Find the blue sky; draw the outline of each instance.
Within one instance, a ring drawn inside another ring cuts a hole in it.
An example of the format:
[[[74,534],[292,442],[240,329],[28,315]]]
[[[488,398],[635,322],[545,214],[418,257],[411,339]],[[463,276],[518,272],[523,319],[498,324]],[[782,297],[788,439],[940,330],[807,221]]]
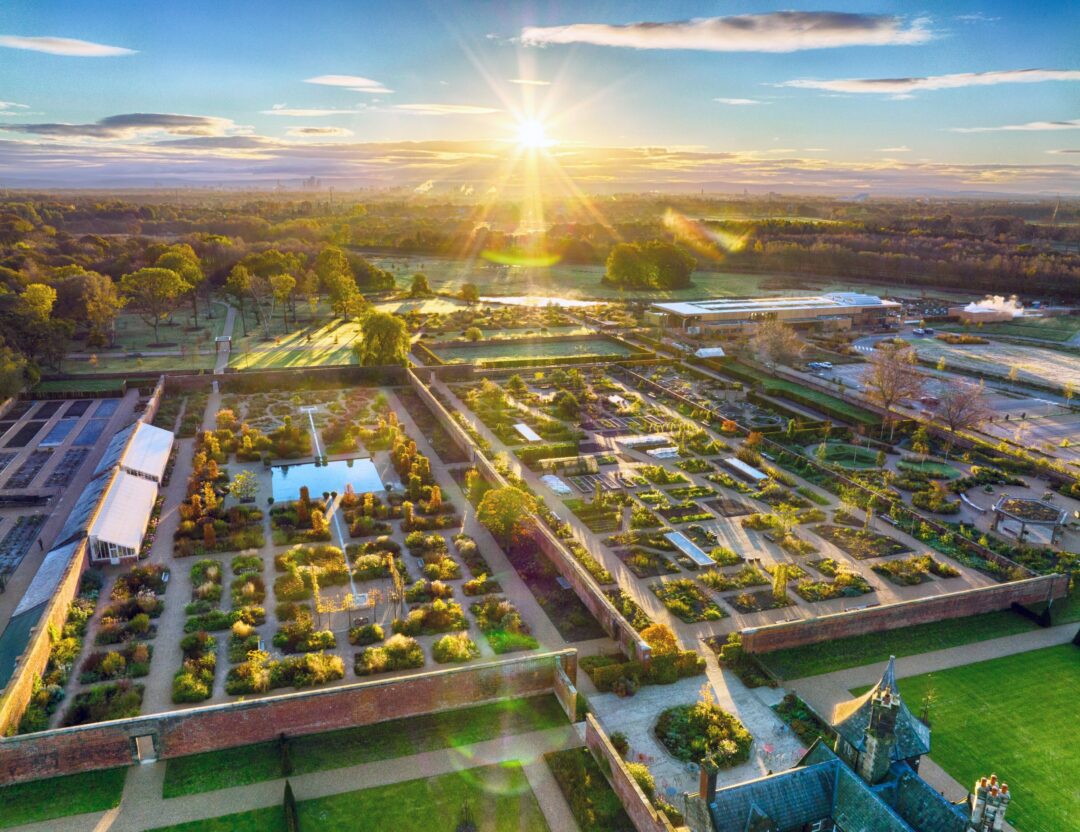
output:
[[[520,155],[519,122],[541,122],[549,141],[538,151],[583,190],[653,188],[914,191],[1080,193],[1080,7],[1071,2],[932,2],[921,8],[908,3],[610,2],[278,2],[92,3],[16,0],[0,8],[0,184],[118,186],[166,183],[252,185],[310,175],[343,184],[457,188],[514,187],[498,170]]]

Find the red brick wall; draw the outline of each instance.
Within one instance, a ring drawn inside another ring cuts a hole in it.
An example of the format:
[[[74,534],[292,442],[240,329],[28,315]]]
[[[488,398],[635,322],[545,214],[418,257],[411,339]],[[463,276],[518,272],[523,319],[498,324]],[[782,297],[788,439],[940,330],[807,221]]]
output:
[[[1008,608],[1014,603],[1029,604],[1064,597],[1068,591],[1068,575],[1050,575],[1015,582],[969,590],[878,607],[747,629],[742,631],[743,648],[752,653],[763,653],[918,624],[985,613]]]
[[[31,631],[28,644],[19,660],[7,685],[0,693],[0,738],[10,731],[15,730],[26,708],[33,691],[34,680],[38,678],[45,668],[52,645],[49,634],[50,624],[57,629],[62,629],[71,602],[77,593],[81,576],[87,565],[86,548],[84,543],[73,556],[66,572],[35,628]]]
[[[625,767],[625,762],[611,744],[606,734],[591,714],[586,717],[586,744],[598,761],[608,780],[631,820],[637,832],[673,832],[673,827],[665,815],[654,808]]]
[[[164,759],[270,740],[282,733],[300,735],[351,727],[504,699],[540,695],[556,691],[556,663],[561,662],[571,685],[576,681],[576,651],[568,650],[404,677],[219,705],[0,739],[0,785],[134,763],[134,737],[152,734],[159,757]]]

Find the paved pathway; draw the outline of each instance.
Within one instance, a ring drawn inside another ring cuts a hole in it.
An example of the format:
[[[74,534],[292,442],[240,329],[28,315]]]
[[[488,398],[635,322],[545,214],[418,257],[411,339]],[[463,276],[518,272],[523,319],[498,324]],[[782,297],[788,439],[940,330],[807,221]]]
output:
[[[302,801],[351,791],[457,772],[466,769],[520,760],[553,832],[578,832],[559,789],[542,760],[544,753],[582,746],[583,740],[573,725],[565,726],[398,758],[289,777],[297,800]],[[135,766],[128,773],[120,806],[108,812],[79,815],[16,827],[24,832],[133,832],[280,805],[285,781],[281,779],[165,800],[161,798],[166,762]]]
[[[227,370],[231,352],[231,345],[226,345],[223,350],[220,344],[217,348],[217,356],[214,371],[215,375],[223,374]],[[226,318],[222,333],[223,337],[231,337],[233,332],[236,314],[236,309],[232,306],[228,304]]]

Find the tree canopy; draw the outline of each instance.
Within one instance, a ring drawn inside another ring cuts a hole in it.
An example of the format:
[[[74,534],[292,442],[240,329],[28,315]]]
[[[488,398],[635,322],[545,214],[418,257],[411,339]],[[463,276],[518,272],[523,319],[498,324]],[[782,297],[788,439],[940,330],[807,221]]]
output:
[[[390,313],[384,312],[372,312],[362,319],[360,336],[354,348],[358,358],[358,363],[364,366],[404,365],[408,353],[410,342],[408,331],[402,319]]]

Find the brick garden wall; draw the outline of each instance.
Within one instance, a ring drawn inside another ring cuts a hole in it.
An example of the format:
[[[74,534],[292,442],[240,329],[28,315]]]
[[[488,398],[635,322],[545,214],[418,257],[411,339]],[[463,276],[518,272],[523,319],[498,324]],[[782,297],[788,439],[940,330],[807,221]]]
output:
[[[1008,608],[1014,603],[1029,604],[1062,598],[1068,593],[1069,575],[1055,574],[998,585],[973,589],[877,607],[838,613],[797,621],[781,623],[742,630],[743,649],[751,653],[764,653],[919,624],[995,611]]]
[[[131,764],[135,761],[135,737],[151,735],[160,760],[272,740],[280,734],[301,735],[364,725],[505,699],[559,692],[558,668],[560,664],[571,687],[576,680],[576,652],[567,650],[384,680],[364,682],[340,687],[282,695],[0,739],[0,785]]]
[[[541,551],[567,581],[581,601],[609,635],[627,655],[638,660],[644,659],[648,646],[641,640],[636,631],[614,606],[597,583],[553,532],[539,518],[533,517],[532,537]],[[478,471],[488,481],[501,487],[509,484],[480,450],[474,446],[470,438],[420,380],[416,373],[409,371],[408,377],[417,393],[458,444],[471,456]],[[521,468],[515,457],[510,464],[520,476]]]
[[[609,739],[593,715],[589,714],[586,718],[586,744],[597,760],[635,828],[639,832],[674,832],[674,828],[666,816],[655,809],[626,768],[625,762],[611,744]]]
[[[60,630],[65,622],[69,606],[77,594],[81,577],[87,565],[86,546],[84,542],[72,557],[65,573],[36,626],[31,630],[27,646],[16,664],[13,673],[6,686],[0,693],[0,737],[16,728],[31,698],[34,683],[44,670],[53,644],[49,634],[50,627]]]

